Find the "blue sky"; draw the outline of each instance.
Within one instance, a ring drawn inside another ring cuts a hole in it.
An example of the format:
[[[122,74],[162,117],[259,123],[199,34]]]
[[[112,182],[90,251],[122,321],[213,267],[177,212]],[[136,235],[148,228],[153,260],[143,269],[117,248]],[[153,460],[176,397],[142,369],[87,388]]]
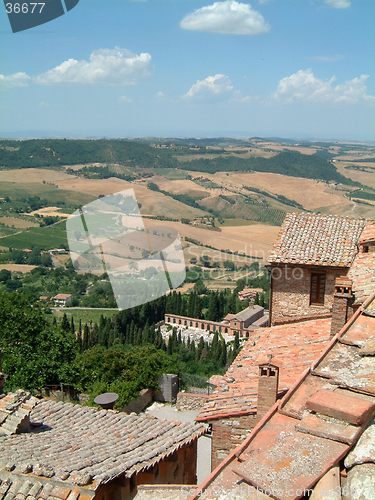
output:
[[[160,137],[269,136],[315,139],[355,140],[375,140],[375,0],[251,0],[229,0],[214,2],[210,0],[81,0],[73,10],[48,23],[13,35],[4,7],[0,7],[0,137],[137,137],[156,136]]]

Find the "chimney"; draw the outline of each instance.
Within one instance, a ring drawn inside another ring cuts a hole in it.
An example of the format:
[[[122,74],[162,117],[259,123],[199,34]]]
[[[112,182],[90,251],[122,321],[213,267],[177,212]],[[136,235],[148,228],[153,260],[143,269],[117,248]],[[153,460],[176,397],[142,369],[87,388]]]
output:
[[[0,348],[0,395],[2,395],[4,390],[4,381],[7,376],[3,373],[2,372],[2,351]]]
[[[279,368],[278,364],[272,363],[271,364],[272,356],[271,354],[268,361],[259,364],[258,396],[257,401],[257,420],[259,421],[273,405],[276,402],[278,394],[279,376]]]
[[[352,293],[352,280],[346,276],[342,276],[335,279],[335,290],[332,311],[331,333],[331,337],[337,334],[343,327],[353,314],[352,306],[354,301],[354,297]]]

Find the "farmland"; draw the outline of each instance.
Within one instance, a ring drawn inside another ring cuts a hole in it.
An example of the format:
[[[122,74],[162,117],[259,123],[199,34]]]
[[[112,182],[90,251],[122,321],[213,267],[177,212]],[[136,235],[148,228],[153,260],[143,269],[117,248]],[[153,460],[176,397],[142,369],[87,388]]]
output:
[[[266,256],[270,250],[286,212],[303,210],[352,216],[375,217],[375,203],[372,199],[375,191],[374,147],[333,143],[300,143],[254,138],[247,141],[226,139],[140,140],[138,144],[127,141],[72,141],[14,141],[14,151],[0,146],[3,162],[8,162],[10,167],[0,170],[0,198],[23,199],[36,196],[45,201],[37,209],[25,214],[6,209],[6,203],[0,203],[1,246],[23,249],[38,245],[44,249],[66,247],[65,220],[74,209],[102,196],[128,189],[133,189],[147,225],[169,225],[176,228],[182,237],[199,242],[194,251],[208,251],[207,246],[255,256],[256,251]],[[314,170],[323,176],[342,179],[344,183],[308,178]],[[46,216],[58,217],[61,222],[45,227],[38,227]],[[293,168],[293,176],[280,173],[289,157]],[[113,171],[113,177],[100,178],[101,168]],[[184,241],[185,256],[189,261],[192,245]],[[151,181],[128,181],[129,175],[140,180],[143,175]],[[22,158],[29,164],[27,169],[18,168]],[[215,228],[198,221],[213,219]],[[96,179],[86,175],[88,165],[95,174]],[[32,149],[33,153],[27,161],[26,152]],[[324,158],[335,158],[335,164],[328,162]],[[148,189],[149,182],[157,187],[153,190]],[[105,156],[111,150],[111,163]],[[76,148],[75,155],[69,154],[72,147]],[[254,160],[274,163],[250,163]],[[230,171],[221,170],[226,163]],[[204,170],[199,172],[196,165],[201,165]],[[258,168],[275,171],[253,171]]]

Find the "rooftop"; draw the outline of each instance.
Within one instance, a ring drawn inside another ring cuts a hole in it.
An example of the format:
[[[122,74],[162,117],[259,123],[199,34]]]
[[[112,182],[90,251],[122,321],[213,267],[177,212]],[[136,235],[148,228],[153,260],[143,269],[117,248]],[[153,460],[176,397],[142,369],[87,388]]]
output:
[[[349,268],[358,250],[357,244],[362,231],[366,223],[365,219],[358,219],[328,215],[320,215],[308,213],[291,213],[286,216],[268,261],[273,264],[289,264],[340,267]]]
[[[355,299],[357,303],[361,303],[367,297],[375,290],[375,252],[373,247],[367,253],[358,253],[348,273],[348,277],[353,280],[353,291],[355,295]],[[359,240],[359,245],[375,241],[375,222],[368,222],[363,231]]]
[[[303,496],[303,492],[314,487],[330,474],[334,474],[337,487],[357,488],[357,494],[362,490],[363,496],[351,495],[346,498],[373,498],[375,479],[375,420],[371,420],[375,413],[375,292],[363,304],[345,326],[332,340],[324,351],[281,400],[277,401],[242,444],[223,461],[203,484],[199,486],[190,500],[199,499],[203,491],[209,490],[212,499],[219,499],[222,491],[239,491],[244,488],[251,488],[257,493],[256,488],[269,492],[275,500],[297,500]],[[341,481],[339,468],[333,469],[343,458],[347,477]],[[231,498],[244,498],[232,494]],[[365,493],[363,487],[369,487]]]
[[[293,386],[299,376],[320,354],[328,343],[330,334],[330,318],[326,318],[272,327],[254,331],[226,373],[224,377],[216,378],[217,387],[198,415],[197,421],[203,421],[215,419],[228,415],[243,415],[257,412],[257,398],[259,369],[258,365],[267,355],[272,354],[272,359],[283,363],[283,367],[280,373],[279,394]]]
[[[58,402],[42,400],[33,409],[30,416],[33,428],[36,423],[43,424],[28,433],[0,436],[0,476],[4,481],[7,472],[9,481],[14,481],[16,476],[21,476],[22,482],[49,479],[71,490],[77,487],[82,487],[86,490],[95,491],[99,485],[104,484],[122,474],[128,477],[137,472],[148,468],[205,433],[205,427],[198,424],[172,422],[145,415],[128,414],[110,410],[105,410]]]
[[[65,300],[73,296],[71,294],[67,294],[61,293],[53,297],[54,300]]]
[[[236,319],[239,321],[245,321],[261,311],[265,309],[264,308],[258,305],[254,305],[254,306],[247,307],[247,308],[234,315],[231,319]]]

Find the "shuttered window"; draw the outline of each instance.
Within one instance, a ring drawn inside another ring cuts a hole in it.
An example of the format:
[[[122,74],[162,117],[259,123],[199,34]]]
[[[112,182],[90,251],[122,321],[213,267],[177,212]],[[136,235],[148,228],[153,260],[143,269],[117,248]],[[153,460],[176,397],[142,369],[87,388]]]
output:
[[[317,273],[311,273],[311,281],[310,300],[310,304],[317,304],[324,305],[325,283],[325,274]]]

